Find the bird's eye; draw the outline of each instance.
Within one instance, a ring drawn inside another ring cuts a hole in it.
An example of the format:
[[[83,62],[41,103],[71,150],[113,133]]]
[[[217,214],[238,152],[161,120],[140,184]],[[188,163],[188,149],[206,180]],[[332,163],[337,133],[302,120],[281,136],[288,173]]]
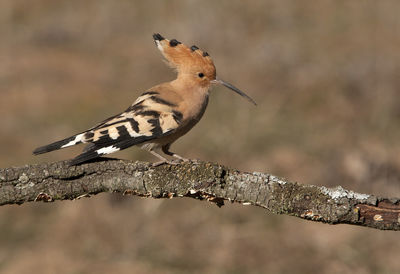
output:
[[[202,78],[204,77],[204,73],[198,73],[198,75],[201,79]]]

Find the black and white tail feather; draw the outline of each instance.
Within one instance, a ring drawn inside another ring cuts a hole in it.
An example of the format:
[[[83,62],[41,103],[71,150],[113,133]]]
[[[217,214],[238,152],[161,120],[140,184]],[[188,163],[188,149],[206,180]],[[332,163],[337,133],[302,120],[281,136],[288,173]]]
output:
[[[86,131],[53,143],[38,148],[33,151],[34,155],[50,152],[56,150],[65,148],[83,143],[88,143],[82,153],[70,161],[70,165],[76,165],[101,156],[122,150],[131,146],[140,144],[172,134],[178,127],[182,118],[182,114],[173,109],[175,105],[158,96],[160,94],[155,91],[149,91],[142,94],[126,111],[107,119]]]

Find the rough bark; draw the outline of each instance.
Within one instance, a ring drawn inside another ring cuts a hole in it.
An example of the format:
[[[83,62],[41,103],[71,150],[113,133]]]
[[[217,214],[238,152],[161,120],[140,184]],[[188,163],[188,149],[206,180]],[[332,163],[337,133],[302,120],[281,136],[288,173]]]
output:
[[[346,190],[341,187],[331,188],[300,184],[287,181],[272,175],[257,172],[249,173],[236,170],[216,164],[207,162],[191,163],[153,167],[147,163],[118,160],[103,160],[76,166],[70,167],[66,161],[0,169],[0,205],[13,204],[21,204],[25,202],[36,201],[51,202],[57,200],[74,199],[103,192],[114,192],[156,198],[189,197],[201,200],[207,200],[221,206],[227,201],[263,207],[276,214],[287,214],[309,220],[333,224],[343,223],[357,225],[386,230],[400,230],[400,199],[393,199],[377,197],[373,195],[361,194]]]

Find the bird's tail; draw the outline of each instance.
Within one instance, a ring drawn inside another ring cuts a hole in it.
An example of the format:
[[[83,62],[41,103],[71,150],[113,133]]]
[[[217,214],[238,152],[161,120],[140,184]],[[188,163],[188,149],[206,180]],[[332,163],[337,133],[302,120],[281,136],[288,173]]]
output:
[[[80,134],[75,135],[56,142],[37,148],[33,151],[33,154],[36,155],[45,153],[64,148],[76,145],[82,143],[84,140],[84,133],[80,133]]]

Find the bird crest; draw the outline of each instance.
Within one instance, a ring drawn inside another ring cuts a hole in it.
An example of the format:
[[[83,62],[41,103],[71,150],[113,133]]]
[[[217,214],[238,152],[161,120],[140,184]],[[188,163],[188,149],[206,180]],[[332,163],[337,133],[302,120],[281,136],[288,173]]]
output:
[[[153,35],[154,40],[158,48],[166,59],[169,65],[177,70],[178,74],[193,73],[203,73],[210,80],[214,80],[216,77],[216,70],[214,64],[212,60],[207,52],[203,51],[194,45],[189,48],[189,47],[182,43],[174,39],[169,40],[157,33]]]

